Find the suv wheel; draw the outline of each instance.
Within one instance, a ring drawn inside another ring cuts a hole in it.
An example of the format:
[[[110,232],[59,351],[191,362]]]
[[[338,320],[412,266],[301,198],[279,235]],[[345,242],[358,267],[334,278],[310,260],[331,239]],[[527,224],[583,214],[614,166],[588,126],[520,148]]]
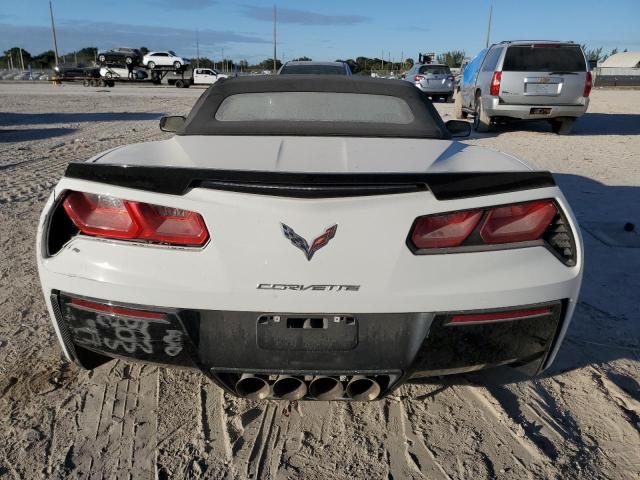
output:
[[[125,59],[126,64],[132,64],[133,62],[133,58],[128,56]]]
[[[473,126],[474,130],[478,132],[483,133],[490,131],[491,127],[491,118],[486,115],[482,106],[482,97],[476,97],[474,109],[474,113]]]
[[[155,62],[151,61],[149,61],[147,65],[149,69],[154,69],[155,67]]]
[[[557,134],[562,135],[568,135],[571,133],[573,125],[576,119],[572,117],[567,117],[563,118],[554,119],[550,120],[552,131]]]
[[[460,91],[459,91],[454,94],[454,114],[456,119],[466,119],[468,116],[467,112],[463,111],[462,106],[462,96]]]

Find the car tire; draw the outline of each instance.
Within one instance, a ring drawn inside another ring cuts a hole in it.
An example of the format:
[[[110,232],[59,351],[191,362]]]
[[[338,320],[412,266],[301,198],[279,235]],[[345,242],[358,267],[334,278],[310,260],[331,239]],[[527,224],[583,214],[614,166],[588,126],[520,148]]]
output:
[[[115,86],[115,81],[113,80],[108,80],[107,82],[106,80],[106,85],[111,88]]]
[[[559,135],[569,135],[571,132],[576,118],[570,117],[565,118],[561,118],[550,120],[551,126],[553,132]]]
[[[457,91],[454,95],[454,115],[456,119],[466,119],[468,116],[467,112],[463,111],[462,106],[462,97],[461,92]]]
[[[85,79],[84,81],[83,79],[82,85],[85,87],[89,87],[90,85],[90,84],[89,80]]]
[[[151,61],[149,63],[148,61],[147,67],[150,69],[154,69],[156,65],[155,66],[155,62]]]
[[[173,66],[176,70],[181,68],[182,65],[181,62],[177,61],[176,60],[173,64]]]
[[[175,82],[175,86],[178,88],[183,88],[184,86],[184,82],[182,80],[178,80]]]
[[[106,81],[105,83],[104,79],[101,79],[97,80],[97,86],[102,88],[106,87]]]
[[[451,95],[447,95],[445,98],[445,102],[448,103],[453,103],[453,94]]]
[[[98,62],[104,63],[106,61],[106,57],[103,55],[99,55],[98,60],[100,61]]]
[[[485,133],[491,131],[491,119],[485,112],[482,105],[482,97],[476,97],[474,108],[474,112],[473,129],[480,133]]]
[[[97,87],[98,85],[97,86],[97,81],[94,79],[90,79],[89,81],[89,85],[92,87]]]
[[[133,62],[133,58],[131,57],[126,57],[125,59],[125,63],[128,64],[132,64]]]

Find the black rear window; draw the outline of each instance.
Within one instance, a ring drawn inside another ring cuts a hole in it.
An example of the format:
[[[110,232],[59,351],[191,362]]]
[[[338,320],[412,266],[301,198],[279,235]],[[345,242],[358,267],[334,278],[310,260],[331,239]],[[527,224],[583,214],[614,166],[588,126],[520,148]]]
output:
[[[322,75],[346,75],[344,67],[332,65],[285,65],[281,70],[280,74],[299,74]]]
[[[450,74],[451,72],[448,66],[434,65],[425,65],[420,67],[419,74],[432,74],[436,75],[445,74]]]
[[[510,46],[507,50],[503,64],[502,71],[509,71],[538,72],[553,72],[560,71],[579,72],[586,71],[586,67],[584,57],[581,48],[576,45],[555,45],[526,45]]]

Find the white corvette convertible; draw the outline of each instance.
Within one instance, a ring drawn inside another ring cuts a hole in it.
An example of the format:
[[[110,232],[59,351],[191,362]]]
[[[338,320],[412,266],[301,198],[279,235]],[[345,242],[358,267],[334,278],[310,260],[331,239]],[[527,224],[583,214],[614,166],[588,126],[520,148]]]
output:
[[[84,368],[94,368],[114,358],[197,368],[228,392],[253,399],[373,400],[416,378],[462,372],[507,364],[535,374],[549,367],[559,348],[577,302],[583,267],[583,250],[577,222],[550,172],[536,171],[512,156],[451,141],[452,136],[469,134],[468,123],[442,120],[425,95],[407,82],[369,79],[283,75],[269,78],[249,77],[219,81],[200,97],[188,117],[163,117],[160,128],[177,133],[171,139],[119,147],[81,163],[71,163],[44,208],[37,235],[37,258],[42,288],[64,355]]]

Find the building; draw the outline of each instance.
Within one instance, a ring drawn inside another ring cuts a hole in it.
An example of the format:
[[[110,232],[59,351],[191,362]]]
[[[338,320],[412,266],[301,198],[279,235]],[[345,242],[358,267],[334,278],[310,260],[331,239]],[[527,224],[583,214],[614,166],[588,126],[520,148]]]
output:
[[[595,86],[640,86],[640,51],[635,52],[623,52],[612,55],[600,64],[595,70]]]

